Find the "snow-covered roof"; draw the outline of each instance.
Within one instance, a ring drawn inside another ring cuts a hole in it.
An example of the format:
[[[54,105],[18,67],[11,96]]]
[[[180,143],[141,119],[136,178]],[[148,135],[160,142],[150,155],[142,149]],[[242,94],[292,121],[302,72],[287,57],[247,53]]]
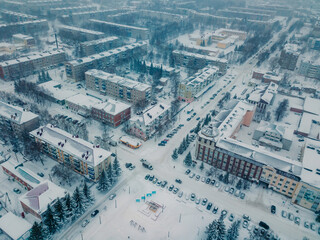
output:
[[[53,146],[83,161],[89,165],[93,166],[97,165],[109,157],[111,153],[86,141],[56,127],[50,124],[47,125],[39,128],[31,132],[30,131],[30,135],[49,143]]]
[[[24,39],[25,40],[29,40],[34,39],[32,36],[21,34],[15,34],[11,37],[15,38]]]
[[[110,36],[112,37],[108,37],[95,40],[83,42],[80,44],[83,46],[89,46],[98,44],[111,42],[116,40],[119,38],[115,36]]]
[[[140,124],[144,124],[144,126],[152,125],[153,121],[158,121],[159,116],[163,115],[162,114],[170,109],[170,106],[163,103],[159,103],[155,105],[146,110],[140,115],[135,116],[129,120],[133,122],[134,122],[138,121]]]
[[[58,29],[68,30],[81,32],[90,34],[94,35],[101,36],[105,35],[105,33],[101,32],[88,29],[80,28],[72,26],[62,25],[58,27],[60,28]]]
[[[146,28],[137,27],[130,25],[130,26],[128,25],[120,24],[112,22],[103,21],[95,19],[89,19],[90,22],[97,23],[101,23],[103,24],[115,26],[123,28],[132,29],[144,31],[148,31],[148,29]]]
[[[110,99],[106,102],[102,102],[98,103],[93,106],[96,109],[101,110],[107,113],[112,115],[116,115],[130,108],[131,106],[127,104],[117,101]]]
[[[305,112],[311,113],[316,115],[320,115],[320,100],[318,99],[313,98],[309,97],[306,97],[305,100],[303,107]]]
[[[36,118],[38,118],[38,115],[35,114],[20,107],[11,105],[0,101],[0,115],[5,118],[18,124],[23,124]]]
[[[47,210],[48,203],[49,204],[50,204],[58,198],[63,198],[67,192],[66,190],[60,187],[48,180],[45,180],[44,182],[39,185],[35,188],[26,193],[19,198],[19,200],[36,212],[40,214],[40,215]]]
[[[60,83],[56,81],[52,80],[47,82],[39,84],[38,86],[43,88],[47,91],[52,94],[52,97],[60,101],[64,100],[73,96],[77,94],[75,91],[67,89],[64,89],[61,83]]]
[[[287,43],[284,47],[284,50],[288,53],[295,54],[293,55],[297,55],[299,54],[298,50],[299,52],[300,47],[296,44]]]
[[[66,101],[76,105],[78,105],[85,108],[90,109],[95,105],[101,102],[101,100],[97,99],[97,98],[82,94],[77,94],[75,95],[70,97],[66,99]]]
[[[270,131],[268,132],[276,132],[284,139],[292,140],[293,139],[294,129],[279,125],[274,124],[263,120],[261,120],[258,127],[255,129],[262,132]]]
[[[202,83],[206,81],[207,81],[208,78],[213,77],[211,76],[215,74],[220,70],[216,67],[212,67],[208,68],[208,67],[200,70],[195,74],[191,76],[188,78],[184,79],[181,83],[182,84],[190,85],[191,86],[199,84],[197,83]]]
[[[1,164],[1,166],[9,171],[15,175],[26,183],[33,188],[34,188],[38,185],[43,181],[43,179],[28,169],[22,166],[17,167],[20,163],[14,161],[14,160],[11,159]]]
[[[124,142],[127,143],[128,143],[133,146],[141,146],[142,142],[141,144],[141,141],[135,138],[125,135],[124,135],[119,138],[119,139]]]
[[[320,141],[317,141],[309,139],[306,142],[304,150],[302,162],[304,167],[302,171],[301,177],[302,181],[303,181],[309,184],[318,188],[320,188],[320,154],[317,152],[320,151]],[[308,148],[308,146],[310,147],[312,148]]]
[[[209,61],[224,63],[228,63],[228,60],[223,58],[219,58],[206,55],[199,54],[185,51],[175,50],[174,49],[173,53],[178,54],[180,54],[186,56],[198,58],[203,59],[205,59]]]
[[[21,237],[27,233],[32,227],[32,226],[29,222],[22,218],[15,215],[11,212],[9,212],[0,218],[0,229],[8,235],[11,239],[15,240],[22,239]]]
[[[261,100],[262,100],[267,103],[270,104],[275,94],[277,93],[278,85],[272,82],[271,82],[267,85],[258,85],[255,89],[250,95],[248,99],[250,101],[258,102]]]
[[[314,122],[320,122],[320,116],[304,112],[302,115],[299,125],[298,132],[304,133],[310,135],[310,134],[315,136],[319,135],[320,137],[320,126],[312,122],[316,121]],[[312,126],[315,125],[315,127]]]

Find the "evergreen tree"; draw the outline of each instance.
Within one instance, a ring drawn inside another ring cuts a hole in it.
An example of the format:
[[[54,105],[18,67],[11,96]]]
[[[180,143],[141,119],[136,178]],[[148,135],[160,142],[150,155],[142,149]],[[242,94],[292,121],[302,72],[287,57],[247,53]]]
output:
[[[186,138],[184,138],[182,143],[183,147],[183,151],[185,151],[188,147],[188,141],[187,143]]]
[[[190,151],[185,158],[184,163],[186,166],[191,166],[192,164],[192,157]]]
[[[240,221],[238,220],[234,222],[233,222],[231,226],[229,228],[227,232],[226,239],[229,240],[237,240],[239,236]]]
[[[51,208],[49,204],[48,203],[47,212],[46,210],[43,222],[46,226],[49,233],[52,234],[57,230],[57,223],[55,219]]]
[[[178,151],[175,147],[173,154],[172,153],[172,157],[175,161],[178,157]]]
[[[41,240],[45,239],[43,229],[41,225],[36,222],[35,221],[31,229],[29,238],[27,239],[32,240]]]
[[[105,171],[103,170],[100,176],[98,184],[97,189],[102,192],[105,191],[109,190],[108,189],[108,185]]]
[[[188,145],[190,141],[189,136],[187,133],[186,138],[186,144]]]
[[[200,121],[199,121],[194,131],[197,135],[198,133],[201,129]]]
[[[205,233],[207,234],[207,240],[212,240],[214,239],[214,235],[217,227],[217,220],[215,220],[207,226],[206,229]]]
[[[39,72],[38,77],[38,82],[40,82],[40,84],[43,80]]]
[[[65,214],[64,210],[63,205],[60,199],[58,198],[54,206],[55,214],[57,218],[58,218],[60,222],[63,222],[65,218]]]
[[[46,80],[48,81],[52,79],[49,74],[50,73],[46,72]]]
[[[224,240],[226,232],[226,227],[224,222],[223,219],[222,215],[221,215],[217,223],[217,237],[214,239],[220,240]]]
[[[116,156],[115,158],[112,165],[113,171],[115,177],[119,177],[121,173],[121,170],[119,162]]]
[[[236,185],[236,189],[240,190],[242,186],[242,182],[240,178]]]
[[[199,168],[202,172],[204,168],[204,163],[202,161]]]
[[[182,142],[179,147],[178,149],[178,153],[181,154],[183,154],[184,150],[184,147],[183,142]]]
[[[217,220],[215,220],[210,224],[206,227],[206,231],[205,232],[207,235],[207,240],[224,240],[225,236],[226,229],[225,225],[223,221],[223,217],[221,215],[220,218]]]
[[[74,205],[75,212],[79,214],[80,215],[84,212],[85,208],[84,210],[83,199],[83,197],[77,186],[73,194],[72,198]]]
[[[43,80],[44,82],[46,78],[45,72],[43,69],[41,72],[41,76]]]
[[[172,51],[169,56],[169,63],[170,67],[175,67],[175,62],[174,57],[172,53]]]
[[[320,222],[320,214],[318,214],[316,218],[316,222]]]
[[[224,177],[223,180],[223,181],[225,184],[229,184],[229,173],[227,172]]]
[[[73,213],[73,209],[70,195],[68,194],[70,193],[66,194],[65,199],[65,209],[66,217],[70,217]]]
[[[114,176],[112,169],[112,168],[111,164],[110,164],[107,170],[106,175],[107,183],[109,188],[111,188],[113,185],[115,181]]]
[[[218,181],[223,181],[224,177],[223,174],[220,174],[218,178],[220,180]]]
[[[153,63],[151,63],[149,71],[149,74],[152,76],[154,74],[154,70]]]
[[[94,201],[94,199],[92,195],[91,194],[90,188],[88,186],[86,182],[84,182],[83,190],[82,191],[84,198],[85,202],[89,204],[90,203]]]

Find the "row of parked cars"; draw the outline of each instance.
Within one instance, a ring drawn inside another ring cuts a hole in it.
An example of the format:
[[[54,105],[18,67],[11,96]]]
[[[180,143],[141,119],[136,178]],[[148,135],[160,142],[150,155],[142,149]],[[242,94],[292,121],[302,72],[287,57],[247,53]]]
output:
[[[286,212],[285,210],[282,210],[281,215],[284,219],[285,218],[289,220],[289,221],[293,221],[295,224],[300,225],[301,221],[300,217],[296,216],[294,216],[294,214]],[[307,229],[311,229],[312,231],[316,231],[317,229],[317,227],[315,223],[313,222],[304,221],[304,227]],[[320,236],[320,227],[318,227],[318,233]]]
[[[209,184],[218,188],[220,188],[221,184],[220,182],[214,179],[212,179],[208,177],[202,177],[199,175],[194,174],[196,173],[191,172],[190,168],[189,170],[188,168],[185,173],[187,175],[189,175],[189,178],[193,178],[197,181],[200,181],[204,183]],[[230,194],[236,196],[234,197],[239,197],[242,199],[246,198],[245,197],[245,193],[240,191],[241,190],[236,190],[232,187],[226,186],[224,187],[224,191],[229,193]]]
[[[171,138],[185,125],[183,124],[179,124],[177,128],[176,126],[176,128],[172,130],[172,132],[166,135],[167,138]]]

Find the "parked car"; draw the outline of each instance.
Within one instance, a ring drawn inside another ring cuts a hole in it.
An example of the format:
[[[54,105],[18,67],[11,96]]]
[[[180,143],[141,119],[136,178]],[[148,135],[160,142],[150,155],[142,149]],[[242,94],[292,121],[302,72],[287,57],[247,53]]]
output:
[[[228,213],[228,211],[227,210],[223,210],[221,211],[221,215],[224,219]]]
[[[154,184],[156,184],[158,180],[158,178],[154,178],[152,182]]]
[[[176,182],[180,184],[182,183],[181,179],[175,179],[175,183]]]
[[[211,185],[213,185],[214,186],[216,181],[214,180],[215,179],[211,180]]]
[[[129,170],[131,170],[135,169],[135,166],[133,165],[129,167]]]
[[[274,214],[276,213],[276,208],[273,204],[271,207],[271,213]]]
[[[165,144],[163,143],[159,143],[158,146],[165,146]]]
[[[154,177],[154,175],[150,175],[149,180],[149,181],[153,181]]]
[[[189,178],[193,178],[195,175],[195,173],[191,173],[189,176]]]
[[[190,198],[191,201],[194,201],[196,197],[197,196],[193,193],[191,193]]]
[[[198,206],[200,203],[200,198],[197,198],[195,201],[195,202]]]
[[[230,194],[233,194],[234,192],[234,188],[231,187],[229,191]]]
[[[215,185],[215,187],[219,188],[221,185],[221,183],[217,181]]]
[[[42,172],[38,172],[37,175],[41,177],[44,177],[44,174]]]
[[[288,219],[291,221],[295,220],[294,219],[294,215],[292,213],[288,213]]]
[[[22,193],[21,192],[21,190],[17,188],[14,188],[13,191],[14,192],[18,194]]]
[[[230,217],[228,218],[230,222],[231,220],[231,223],[234,219],[234,215],[232,213],[228,216]]]
[[[116,194],[111,194],[109,198],[109,200],[113,200],[116,196]]]
[[[99,210],[95,210],[91,213],[91,217],[95,217],[99,212]]]
[[[245,193],[241,192],[240,194],[240,198],[243,199],[245,198]]]
[[[171,187],[168,188],[169,191],[172,191],[174,189],[174,185],[173,184],[169,186]]]
[[[294,222],[295,224],[300,225],[300,217],[295,217]]]
[[[132,163],[125,163],[125,167],[128,168],[132,166]]]
[[[225,192],[229,192],[230,188],[229,186],[225,186],[224,189]]]
[[[187,169],[185,173],[187,175],[189,175],[191,171],[190,169]]]
[[[215,214],[217,213],[219,208],[216,206],[214,207],[212,212]]]
[[[200,119],[200,117],[197,117],[196,120],[199,121]]]
[[[209,202],[206,208],[207,210],[211,210],[212,206],[212,204],[213,203]]]
[[[150,176],[148,173],[145,177],[145,180],[148,180]]]
[[[259,224],[259,226],[267,230],[269,229],[269,225],[262,221],[260,221]]]
[[[244,220],[242,226],[244,227],[242,228],[247,228],[249,224],[247,220]]]
[[[313,231],[316,231],[316,224],[315,223],[311,223],[310,225],[310,229]]]
[[[181,192],[183,191],[179,192],[178,196],[180,199],[183,195],[183,192]]]
[[[240,196],[240,190],[236,190],[234,194],[237,198],[238,197]]]
[[[309,229],[310,225],[309,222],[305,221],[304,223],[304,227],[308,229]]]
[[[175,194],[179,191],[179,188],[174,188],[172,192]]]
[[[251,221],[251,220],[250,216],[249,216],[245,214],[243,214],[243,219],[248,220],[246,221]]]
[[[196,177],[196,181],[199,181],[200,177],[200,175],[197,175]]]
[[[206,198],[203,199],[201,204],[204,206],[207,204],[208,199]]]
[[[206,179],[206,184],[209,184],[211,181],[211,179],[209,178]]]
[[[206,180],[205,176],[204,178],[203,176],[201,179],[202,182],[205,182]]]
[[[87,226],[89,224],[89,220],[84,220],[81,225],[83,228]]]
[[[287,212],[283,210],[282,209],[281,216],[284,218],[288,217],[287,216]]]

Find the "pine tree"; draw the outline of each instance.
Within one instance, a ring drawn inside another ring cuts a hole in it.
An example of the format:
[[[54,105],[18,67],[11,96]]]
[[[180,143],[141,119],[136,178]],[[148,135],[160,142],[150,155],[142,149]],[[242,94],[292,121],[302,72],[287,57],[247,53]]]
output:
[[[197,135],[198,133],[201,129],[200,121],[199,121],[194,131]]]
[[[207,226],[206,229],[205,233],[207,234],[207,240],[213,240],[214,238],[215,231],[217,227],[217,220],[215,220]]]
[[[94,199],[91,193],[90,189],[87,184],[88,183],[84,182],[83,190],[82,191],[84,198],[85,202],[88,204],[92,203],[94,200]]]
[[[116,156],[115,158],[112,165],[113,171],[115,177],[119,177],[121,173],[121,170],[119,162]]]
[[[113,173],[111,164],[110,164],[107,170],[106,175],[107,183],[109,188],[111,188],[113,185],[115,181]]]
[[[224,240],[226,232],[226,228],[225,224],[223,220],[223,217],[222,214],[217,222],[217,227],[216,231],[217,235],[215,239],[220,240]]]
[[[73,213],[73,209],[70,195],[68,194],[70,193],[66,194],[65,199],[65,210],[66,216],[67,218],[71,217]]]
[[[45,239],[43,229],[41,225],[36,222],[35,221],[31,229],[29,238],[27,239],[32,240],[41,240]]]
[[[240,221],[238,220],[234,222],[233,222],[231,226],[229,228],[227,232],[226,239],[229,240],[237,240],[239,236]]]
[[[184,161],[184,164],[187,166],[191,166],[192,164],[192,157],[190,152],[189,152],[186,157]]]
[[[178,157],[178,151],[175,147],[173,154],[172,153],[172,157],[175,161]]]
[[[220,218],[217,220],[215,220],[210,224],[206,227],[206,231],[205,232],[207,235],[207,240],[224,240],[226,230],[224,229],[226,228],[224,222],[223,223],[223,218],[221,215]]]
[[[50,73],[46,72],[46,80],[48,81],[52,79],[49,74]]]
[[[178,149],[178,153],[181,154],[183,154],[184,150],[184,146],[183,142],[182,142],[179,147]]]
[[[225,184],[229,184],[229,173],[227,172],[224,177],[223,180],[223,181]]]
[[[49,204],[48,203],[47,212],[46,210],[43,222],[46,226],[49,233],[52,234],[57,230],[57,223],[55,219],[51,208]]]
[[[188,145],[190,140],[189,137],[188,133],[186,136],[186,144]]]
[[[97,188],[99,191],[103,192],[108,190],[108,185],[105,171],[102,171],[101,175],[100,176]]]
[[[236,185],[236,189],[240,190],[242,186],[242,182],[240,178]]]
[[[77,186],[73,194],[72,198],[74,205],[75,212],[79,214],[80,215],[84,212],[85,208],[84,210],[83,199],[83,197]]]
[[[65,213],[63,207],[63,205],[60,199],[58,198],[54,206],[55,214],[57,218],[58,218],[60,222],[63,222],[65,218]]]
[[[220,180],[218,181],[223,181],[224,177],[223,174],[220,174],[218,178]]]
[[[184,151],[188,148],[188,144],[186,140],[186,138],[184,138],[182,143],[183,147],[183,151]]]
[[[204,168],[204,163],[202,161],[201,164],[199,168],[202,172]]]

